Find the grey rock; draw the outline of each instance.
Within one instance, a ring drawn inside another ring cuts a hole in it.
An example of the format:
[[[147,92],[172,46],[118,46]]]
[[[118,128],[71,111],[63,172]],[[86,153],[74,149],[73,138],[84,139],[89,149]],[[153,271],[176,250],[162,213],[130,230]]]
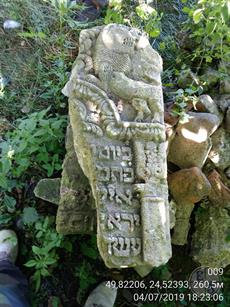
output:
[[[215,97],[214,100],[215,102],[223,113],[225,113],[230,106],[230,95],[224,94],[225,95],[220,95]]]
[[[191,255],[194,257],[192,258],[203,266],[217,268],[224,268],[230,264],[230,242],[227,237],[229,234],[230,217],[227,210],[222,208],[213,207],[210,203],[207,208],[199,211],[196,213],[195,232],[192,239],[192,250]]]
[[[4,20],[3,26],[4,30],[6,30],[17,29],[21,27],[21,23],[17,21],[13,20],[6,20],[5,22]]]
[[[220,122],[219,125],[222,122],[223,118],[223,113],[220,112],[217,105],[213,99],[208,95],[201,95],[199,98],[199,103],[204,107],[205,111],[215,115],[219,118]]]
[[[225,130],[226,129],[220,128],[211,136],[213,146],[209,154],[209,157],[214,164],[219,168],[222,170],[224,170],[228,167],[230,166],[230,133]]]
[[[230,94],[230,81],[228,80],[223,80],[222,82],[221,80],[220,87],[220,93],[223,94]]]
[[[92,307],[96,306],[101,307],[113,307],[116,299],[117,293],[117,288],[115,287],[110,287],[106,285],[106,282],[104,282],[98,285],[90,294],[84,306],[85,307]]]
[[[51,179],[47,178],[39,181],[34,190],[34,192],[35,196],[44,200],[52,203],[57,205],[59,204],[60,196],[60,178]]]

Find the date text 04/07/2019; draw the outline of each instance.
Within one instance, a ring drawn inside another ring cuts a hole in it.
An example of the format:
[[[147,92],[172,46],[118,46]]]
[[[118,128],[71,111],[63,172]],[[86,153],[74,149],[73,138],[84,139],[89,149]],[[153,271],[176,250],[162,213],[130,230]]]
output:
[[[185,293],[162,293],[158,292],[156,293],[150,292],[148,293],[135,293],[133,296],[133,300],[136,302],[157,302],[178,301],[201,301],[206,302],[211,301],[215,302],[224,300],[223,294],[221,293],[218,294],[216,293],[212,295],[208,294],[203,294],[198,296],[197,294],[193,293],[183,294]]]

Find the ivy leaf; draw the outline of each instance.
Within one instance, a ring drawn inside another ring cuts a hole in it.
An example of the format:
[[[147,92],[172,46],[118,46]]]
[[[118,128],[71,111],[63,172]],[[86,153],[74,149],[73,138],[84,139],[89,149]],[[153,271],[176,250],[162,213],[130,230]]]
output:
[[[26,225],[30,225],[36,222],[39,218],[39,216],[36,209],[32,207],[26,207],[28,208],[24,208],[22,216],[23,223]]]

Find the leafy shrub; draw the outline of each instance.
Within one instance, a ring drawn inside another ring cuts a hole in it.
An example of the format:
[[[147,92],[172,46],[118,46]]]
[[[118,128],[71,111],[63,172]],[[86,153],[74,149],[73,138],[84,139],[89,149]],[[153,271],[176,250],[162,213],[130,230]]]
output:
[[[200,0],[191,7],[185,7],[184,12],[188,13],[190,18],[187,22],[187,30],[191,33],[190,36],[195,42],[196,46],[192,54],[193,59],[199,58],[204,59],[208,64],[214,60],[223,60],[229,63],[230,57],[230,30],[229,26],[230,16],[230,4],[228,0]]]
[[[41,174],[48,177],[52,176],[54,172],[61,169],[61,163],[64,152],[63,145],[64,135],[66,124],[66,116],[60,116],[60,115],[53,117],[48,115],[48,109],[35,113],[31,114],[26,118],[17,120],[15,129],[13,131],[9,131],[5,136],[5,141],[1,142],[0,147],[1,151],[0,158],[0,188],[4,190],[9,191],[19,183],[19,180],[30,167],[36,170]]]
[[[31,257],[24,265],[29,268],[33,268],[35,272],[32,277],[32,279],[35,285],[35,290],[38,291],[40,287],[42,277],[46,277],[51,275],[50,271],[57,266],[59,258],[58,252],[59,248],[63,248],[69,252],[71,252],[72,248],[72,244],[70,240],[62,235],[58,234],[55,229],[55,221],[54,217],[48,217],[43,218],[41,217],[35,224],[35,230],[31,231],[33,234],[33,241]]]
[[[109,7],[106,12],[106,15],[104,19],[105,24],[113,23],[117,23],[124,24],[143,30],[152,38],[159,36],[160,32],[160,20],[162,15],[159,15],[157,11],[154,8],[147,4],[132,4],[132,1],[112,0]],[[132,11],[131,15],[130,13],[131,9]]]
[[[67,122],[66,116],[57,115],[53,116],[48,113],[49,109],[31,114],[27,117],[16,121],[15,129],[7,132],[3,140],[0,144],[0,226],[7,226],[17,217],[21,214],[16,202],[15,193],[21,193],[22,189],[26,186],[26,182],[34,176],[41,177],[49,177],[61,169],[62,161],[65,152],[64,145],[64,141],[65,129]],[[35,208],[25,208],[22,217],[25,221],[30,221],[31,214],[28,210],[32,210]],[[37,220],[34,213],[33,219]]]

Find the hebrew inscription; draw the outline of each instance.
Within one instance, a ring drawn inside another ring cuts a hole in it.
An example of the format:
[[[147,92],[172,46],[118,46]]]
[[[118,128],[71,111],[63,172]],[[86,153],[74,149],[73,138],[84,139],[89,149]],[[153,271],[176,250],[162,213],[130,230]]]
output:
[[[167,262],[171,256],[171,250],[168,199],[165,139],[165,131],[163,119],[163,100],[161,82],[162,61],[160,56],[151,46],[145,34],[136,29],[131,28],[121,25],[112,24],[81,31],[79,41],[79,54],[75,62],[70,78],[62,92],[69,97],[69,106],[70,122],[73,132],[74,148],[82,170],[89,180],[95,202],[97,221],[97,240],[100,253],[107,266],[112,268],[135,267],[152,267],[159,266]],[[94,222],[91,216],[77,212],[71,219],[71,223],[75,224],[83,218],[87,227],[93,228]]]

